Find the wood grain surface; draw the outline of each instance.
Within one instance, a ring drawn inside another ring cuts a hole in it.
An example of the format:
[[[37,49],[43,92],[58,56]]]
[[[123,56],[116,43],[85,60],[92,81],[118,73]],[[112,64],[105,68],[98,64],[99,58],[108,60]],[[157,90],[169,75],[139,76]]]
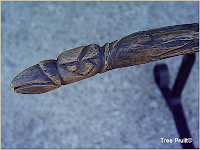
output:
[[[102,47],[96,44],[91,44],[87,46],[83,46],[66,51],[62,53],[58,56],[57,60],[45,60],[23,71],[14,78],[10,85],[12,87],[14,87],[15,92],[19,93],[28,94],[38,94],[46,92],[58,88],[62,85],[68,84],[91,77],[98,73],[103,73],[110,70],[117,68],[127,67],[136,65],[143,64],[167,58],[185,54],[189,54],[194,53],[199,51],[199,23],[194,23],[192,24],[188,24],[171,26],[160,28],[153,29],[145,31],[136,32],[125,37],[120,40],[117,40],[111,43],[107,43]]]

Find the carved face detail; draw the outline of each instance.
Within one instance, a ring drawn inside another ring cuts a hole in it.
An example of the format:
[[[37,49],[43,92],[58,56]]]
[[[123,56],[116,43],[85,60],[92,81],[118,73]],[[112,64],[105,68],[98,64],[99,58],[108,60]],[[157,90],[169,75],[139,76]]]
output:
[[[99,70],[99,59],[98,61],[99,46],[95,44],[92,44],[85,47],[84,46],[74,49],[64,52],[58,57],[58,70],[64,82],[63,84],[67,84],[81,80],[92,76],[96,74]]]
[[[73,73],[79,74],[85,76],[91,72],[94,66],[92,63],[86,62],[84,63],[74,64],[67,66],[68,71],[72,72]]]

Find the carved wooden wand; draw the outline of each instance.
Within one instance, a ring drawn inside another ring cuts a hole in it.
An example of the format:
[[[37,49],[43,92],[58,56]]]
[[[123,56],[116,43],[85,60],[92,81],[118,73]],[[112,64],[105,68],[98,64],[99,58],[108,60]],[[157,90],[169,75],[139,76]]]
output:
[[[46,60],[42,61],[38,64],[26,69],[16,76],[9,86],[14,87],[14,91],[18,93],[29,94],[38,94],[53,90],[57,88],[61,87],[61,85],[69,84],[93,76],[98,73],[103,73],[112,69],[125,67],[137,65],[151,62],[175,56],[191,53],[199,52],[199,23],[194,23],[192,24],[188,24],[171,26],[144,31],[137,32],[129,35],[125,37],[120,40],[117,40],[111,43],[107,43],[102,47],[96,44],[91,44],[87,46],[83,46],[66,51],[62,53],[58,56],[57,60]]]

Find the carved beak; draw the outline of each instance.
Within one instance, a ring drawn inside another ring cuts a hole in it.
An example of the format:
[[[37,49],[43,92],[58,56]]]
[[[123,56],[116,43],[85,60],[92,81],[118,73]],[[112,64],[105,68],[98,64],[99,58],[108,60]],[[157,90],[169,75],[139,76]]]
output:
[[[25,94],[38,94],[53,90],[60,87],[61,85],[60,78],[58,74],[57,75],[57,70],[55,73],[56,68],[56,64],[55,60],[50,60],[48,61],[43,61],[38,64],[26,69],[16,76],[12,81],[10,85],[12,87],[13,87],[15,92]]]

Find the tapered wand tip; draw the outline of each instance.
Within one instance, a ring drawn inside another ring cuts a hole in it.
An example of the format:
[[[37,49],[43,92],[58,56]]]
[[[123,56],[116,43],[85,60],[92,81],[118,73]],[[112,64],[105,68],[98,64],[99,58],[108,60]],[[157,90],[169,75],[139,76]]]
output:
[[[43,71],[39,65],[40,64],[38,64],[26,69],[17,75],[12,81],[10,85],[10,87],[14,88],[14,91],[18,93],[27,94],[38,94],[47,92],[60,87],[62,85],[57,85],[50,77],[46,75],[44,71]]]

